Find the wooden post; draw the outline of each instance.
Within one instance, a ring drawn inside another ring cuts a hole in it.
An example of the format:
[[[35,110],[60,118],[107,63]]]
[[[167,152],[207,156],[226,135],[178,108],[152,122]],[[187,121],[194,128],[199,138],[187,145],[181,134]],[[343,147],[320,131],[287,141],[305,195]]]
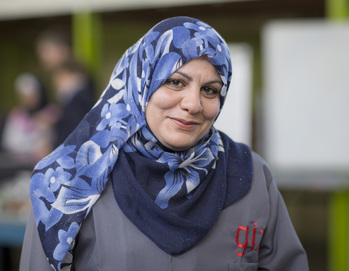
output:
[[[349,224],[349,195],[348,191],[339,191],[337,192],[331,192],[329,201],[329,214],[328,218],[329,222],[329,229],[328,227],[329,235],[329,239],[328,241],[329,245],[328,249],[329,263],[329,271],[345,271],[349,270],[349,266],[348,262],[349,254],[348,246],[349,242],[348,236]]]
[[[94,75],[100,66],[101,52],[101,23],[99,15],[94,13],[88,12],[81,12],[73,15],[72,20],[72,24],[73,46],[74,53],[77,59],[82,62],[90,73]]]
[[[336,192],[331,192],[329,201],[329,228],[328,243],[329,271],[349,271],[349,195],[349,191],[338,191]],[[341,21],[349,18],[349,0],[326,0],[326,17],[331,21]]]
[[[340,20],[347,19],[349,16],[349,1],[347,0],[326,0],[326,15],[328,19],[335,20]]]

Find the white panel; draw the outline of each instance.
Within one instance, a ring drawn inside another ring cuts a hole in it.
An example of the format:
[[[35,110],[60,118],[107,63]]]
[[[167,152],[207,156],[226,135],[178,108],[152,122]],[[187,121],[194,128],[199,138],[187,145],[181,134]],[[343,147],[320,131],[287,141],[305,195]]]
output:
[[[231,54],[233,70],[233,74],[230,88],[222,111],[216,122],[215,127],[229,135],[233,140],[250,145],[251,143],[251,136],[252,122],[251,118],[252,112],[251,102],[252,86],[252,67],[253,59],[252,61],[253,53],[251,47],[247,44],[229,44],[229,49]]]
[[[263,31],[264,49],[264,126],[264,137],[265,157],[274,169],[289,171],[296,170],[329,172],[333,171],[342,172],[349,172],[349,55],[349,23],[332,23],[324,21],[278,21],[268,24]]]

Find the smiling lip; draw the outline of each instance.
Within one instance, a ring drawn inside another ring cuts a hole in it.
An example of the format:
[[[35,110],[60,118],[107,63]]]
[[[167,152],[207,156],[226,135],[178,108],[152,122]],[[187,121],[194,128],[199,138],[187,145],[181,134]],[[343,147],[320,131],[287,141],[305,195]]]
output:
[[[188,121],[183,119],[177,118],[171,118],[171,119],[180,129],[187,130],[191,130],[198,126],[199,124],[198,122],[194,121]]]

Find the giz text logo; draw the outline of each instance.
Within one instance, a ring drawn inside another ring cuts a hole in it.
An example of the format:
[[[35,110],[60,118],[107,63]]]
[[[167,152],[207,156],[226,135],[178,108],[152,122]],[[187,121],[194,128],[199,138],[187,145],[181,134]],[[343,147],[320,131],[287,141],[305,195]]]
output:
[[[256,221],[253,225],[252,231],[251,233],[250,228],[249,226],[243,227],[245,226],[239,226],[237,229],[235,239],[236,243],[239,248],[242,248],[242,251],[238,252],[237,251],[237,255],[242,257],[244,254],[246,250],[249,245],[250,244],[250,248],[249,248],[251,251],[255,249],[256,239],[260,241],[262,236],[264,232],[262,229],[257,229],[257,223]],[[256,250],[257,251],[259,251],[259,244]],[[251,243],[251,245],[249,242],[250,239]]]

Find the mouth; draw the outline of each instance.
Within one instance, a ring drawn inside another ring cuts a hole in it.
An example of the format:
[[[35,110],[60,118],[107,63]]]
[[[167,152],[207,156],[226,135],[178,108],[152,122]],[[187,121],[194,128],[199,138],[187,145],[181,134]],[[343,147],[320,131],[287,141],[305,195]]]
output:
[[[196,121],[192,120],[187,120],[179,118],[170,118],[175,124],[178,128],[185,130],[191,130],[198,126],[200,123]]]

